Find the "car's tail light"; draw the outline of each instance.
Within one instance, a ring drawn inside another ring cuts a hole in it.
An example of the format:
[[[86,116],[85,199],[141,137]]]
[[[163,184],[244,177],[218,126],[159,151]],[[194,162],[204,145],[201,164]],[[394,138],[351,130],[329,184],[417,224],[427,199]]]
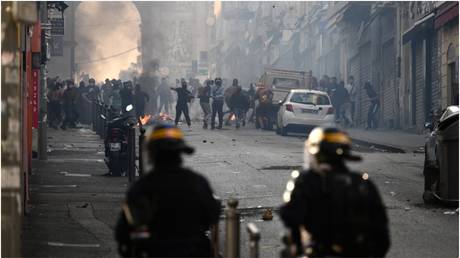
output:
[[[293,107],[291,104],[286,104],[286,110],[292,112],[294,112]]]
[[[333,114],[334,112],[334,108],[333,107],[329,107],[326,114]]]

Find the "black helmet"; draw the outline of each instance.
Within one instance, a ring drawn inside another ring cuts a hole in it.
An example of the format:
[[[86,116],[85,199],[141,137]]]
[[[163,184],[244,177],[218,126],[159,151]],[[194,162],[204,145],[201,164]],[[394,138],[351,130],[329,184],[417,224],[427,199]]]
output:
[[[153,130],[147,138],[147,148],[150,153],[154,155],[159,152],[182,152],[188,154],[192,154],[195,149],[187,145],[184,140],[182,131],[178,128],[174,126],[163,124],[158,124]]]
[[[362,157],[351,154],[351,140],[347,134],[343,131],[339,129],[332,127],[328,128],[316,127],[310,133],[305,145],[304,149],[305,155],[308,155],[315,159],[319,163],[329,163],[344,160],[358,161],[362,159],[360,158]]]

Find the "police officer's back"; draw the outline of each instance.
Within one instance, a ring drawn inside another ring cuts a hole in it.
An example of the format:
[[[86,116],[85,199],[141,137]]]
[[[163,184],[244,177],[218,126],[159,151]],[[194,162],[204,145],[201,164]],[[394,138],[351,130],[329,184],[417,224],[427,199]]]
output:
[[[376,186],[369,180],[368,175],[349,171],[343,160],[360,160],[360,157],[350,154],[351,141],[345,133],[335,128],[314,128],[305,144],[305,158],[310,168],[301,173],[292,173],[296,180],[288,183],[284,198],[287,203],[282,207],[280,212],[284,224],[291,229],[293,239],[297,247],[297,254],[306,254],[310,257],[332,256],[351,257],[383,257],[387,252],[390,244],[386,212]],[[301,227],[311,235],[311,241],[305,247],[300,238]]]
[[[153,170],[134,184],[128,192],[122,215],[116,229],[116,236],[122,256],[139,255],[143,252],[150,257],[202,257],[210,256],[210,242],[205,233],[211,225],[218,222],[220,210],[220,202],[214,199],[210,185],[204,177],[188,169],[182,167],[181,153],[191,154],[194,150],[183,142],[182,133],[177,127],[161,125],[156,127],[149,137],[147,147],[154,166]],[[142,248],[142,252],[133,250]],[[142,240],[136,242],[137,236]]]

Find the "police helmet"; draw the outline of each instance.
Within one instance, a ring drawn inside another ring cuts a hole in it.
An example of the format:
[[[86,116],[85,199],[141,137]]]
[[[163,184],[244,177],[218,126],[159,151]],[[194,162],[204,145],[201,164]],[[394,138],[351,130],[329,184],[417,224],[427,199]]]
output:
[[[166,124],[158,124],[153,130],[147,137],[146,146],[149,152],[154,155],[159,152],[171,152],[191,154],[194,152],[194,148],[187,145],[184,140],[182,131],[178,128],[174,126]]]
[[[329,163],[344,160],[358,161],[362,158],[359,156],[353,155],[351,152],[351,140],[349,136],[343,131],[337,128],[331,127],[327,128],[317,127],[311,131],[307,140],[305,143],[304,149],[305,155],[308,155],[312,157],[319,163]]]

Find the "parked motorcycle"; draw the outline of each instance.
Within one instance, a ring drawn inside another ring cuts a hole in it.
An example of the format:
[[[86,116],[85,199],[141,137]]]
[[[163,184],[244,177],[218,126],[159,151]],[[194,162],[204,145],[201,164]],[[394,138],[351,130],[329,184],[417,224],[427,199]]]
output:
[[[108,176],[126,176],[128,169],[128,129],[137,123],[136,117],[132,115],[130,111],[134,108],[131,104],[126,107],[126,112],[116,117],[108,122],[107,127],[107,132],[105,142],[105,157],[104,161],[109,169]],[[101,118],[106,119],[105,116]]]

